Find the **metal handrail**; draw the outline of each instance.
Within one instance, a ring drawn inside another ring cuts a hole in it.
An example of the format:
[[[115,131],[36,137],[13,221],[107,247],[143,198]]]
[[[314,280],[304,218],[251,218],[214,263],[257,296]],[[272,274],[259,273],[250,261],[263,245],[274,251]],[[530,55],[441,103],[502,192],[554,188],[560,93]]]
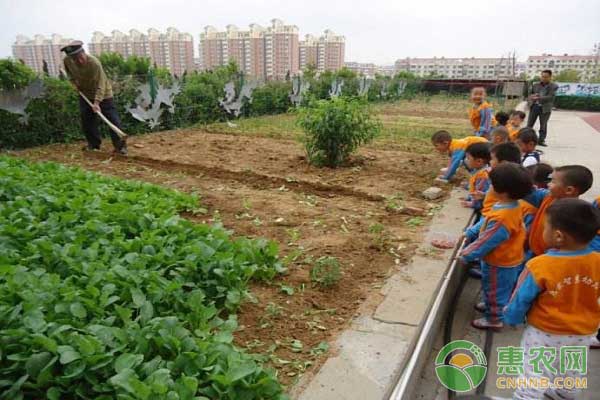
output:
[[[407,363],[399,377],[391,393],[387,400],[405,400],[406,393],[415,371],[420,354],[423,350],[432,328],[435,318],[441,307],[444,298],[448,289],[449,283],[457,268],[457,256],[464,247],[466,239],[463,238],[461,242],[457,244],[452,254],[446,273],[424,323],[421,331]],[[466,226],[470,226],[476,214],[472,214]]]

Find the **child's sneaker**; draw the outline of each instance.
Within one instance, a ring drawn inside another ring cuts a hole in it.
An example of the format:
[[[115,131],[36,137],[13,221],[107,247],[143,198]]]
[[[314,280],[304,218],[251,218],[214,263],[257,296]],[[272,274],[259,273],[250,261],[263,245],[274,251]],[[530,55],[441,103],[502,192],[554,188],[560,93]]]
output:
[[[486,309],[485,301],[484,303],[483,301],[481,302],[476,303],[474,307],[476,311],[483,313],[485,313]]]
[[[492,322],[488,321],[485,317],[477,319],[476,319],[471,322],[471,324],[474,328],[484,330],[489,330],[487,329],[496,330],[500,330],[504,327],[502,322]]]

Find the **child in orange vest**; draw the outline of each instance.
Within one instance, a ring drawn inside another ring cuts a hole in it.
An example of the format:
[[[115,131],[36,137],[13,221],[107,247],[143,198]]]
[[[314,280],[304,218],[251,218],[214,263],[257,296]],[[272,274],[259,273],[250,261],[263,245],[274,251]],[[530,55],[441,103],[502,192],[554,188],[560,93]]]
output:
[[[494,192],[498,201],[480,222],[466,231],[465,236],[470,244],[461,252],[461,261],[466,263],[481,259],[482,285],[484,301],[484,317],[472,321],[472,326],[479,329],[501,329],[503,325],[503,318],[502,311],[509,299],[519,274],[520,267],[524,260],[524,246],[526,239],[526,233],[521,210],[518,200],[531,192],[533,185],[530,175],[522,166],[512,163],[502,163],[494,168],[489,175],[491,182],[490,191]]]
[[[563,352],[566,345],[586,353],[600,322],[600,254],[592,251],[589,245],[600,226],[600,213],[588,202],[572,198],[557,200],[545,210],[544,240],[552,249],[545,254],[534,258],[527,263],[504,314],[505,323],[512,325],[521,324],[527,315],[527,325],[522,338],[522,347],[524,351],[523,367],[520,378],[528,379],[547,377],[551,383],[556,378],[575,378],[584,376],[582,371],[564,368],[563,360],[569,365]],[[546,389],[530,386],[518,388],[512,399],[537,399],[546,398],[575,399],[578,390],[565,388]],[[541,348],[557,355],[549,365],[536,365],[535,361]],[[585,359],[581,356],[580,362],[585,364]]]
[[[488,143],[475,143],[466,148],[466,154],[465,163],[471,171],[468,188],[469,192],[469,196],[462,203],[463,207],[471,208],[478,212],[482,209],[482,199],[473,197],[479,192],[487,192],[489,185],[489,176],[488,178],[490,155],[490,147]]]
[[[469,116],[471,124],[473,128],[474,135],[481,137],[489,138],[492,127],[496,125],[496,122],[493,116],[494,112],[491,104],[486,101],[486,91],[484,87],[474,87],[471,91],[471,100],[473,105],[469,111]]]
[[[548,186],[549,189],[537,189],[523,199],[538,209],[529,231],[529,247],[527,259],[544,254],[549,247],[544,238],[543,233],[545,222],[546,210],[556,199],[567,198],[577,198],[589,190],[593,182],[593,176],[591,171],[587,167],[579,165],[569,165],[555,168],[552,174],[552,179]]]
[[[510,114],[510,118],[507,124],[507,128],[509,132],[509,139],[514,142],[517,137],[522,124],[525,119],[526,115],[523,111],[514,110]]]
[[[441,175],[436,179],[439,181],[448,182],[454,175],[464,160],[466,154],[466,150],[468,146],[474,143],[482,142],[487,143],[485,138],[473,136],[469,136],[462,139],[453,139],[450,134],[450,133],[444,130],[440,130],[433,134],[431,140],[436,150],[443,154],[448,154],[451,158],[448,167],[441,170]]]
[[[521,155],[518,147],[512,143],[503,143],[492,147],[490,151],[490,170],[492,170],[498,165],[504,162],[509,162],[517,164],[520,164]],[[487,192],[475,195],[483,197],[482,215],[486,215],[491,209],[494,204],[498,201],[494,192],[488,190]]]

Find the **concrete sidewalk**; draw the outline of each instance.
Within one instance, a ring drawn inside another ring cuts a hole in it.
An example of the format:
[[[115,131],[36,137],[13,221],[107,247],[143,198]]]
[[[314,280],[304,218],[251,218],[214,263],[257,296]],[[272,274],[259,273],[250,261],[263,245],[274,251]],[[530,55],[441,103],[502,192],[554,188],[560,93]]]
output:
[[[554,111],[551,116],[548,126],[549,126],[547,139],[548,147],[541,147],[537,148],[545,153],[542,156],[542,161],[550,163],[553,167],[568,164],[581,164],[586,166],[595,174],[593,188],[581,197],[587,200],[591,200],[600,195],[600,133],[580,117],[589,115],[592,113],[581,113],[569,111]]]

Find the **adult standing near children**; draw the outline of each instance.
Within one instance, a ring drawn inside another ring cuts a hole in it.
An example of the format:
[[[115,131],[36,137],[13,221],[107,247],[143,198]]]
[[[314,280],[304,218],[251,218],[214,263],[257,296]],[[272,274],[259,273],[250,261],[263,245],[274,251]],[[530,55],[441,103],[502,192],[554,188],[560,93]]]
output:
[[[92,151],[100,149],[102,139],[99,129],[99,123],[96,113],[102,113],[111,123],[120,128],[121,122],[113,100],[113,94],[111,85],[103,69],[101,62],[95,57],[85,53],[82,41],[73,41],[69,45],[62,47],[61,51],[65,52],[64,66],[71,83],[93,103],[91,107],[83,97],[79,95],[79,104],[82,128],[87,141],[87,145],[84,150]],[[127,142],[111,130],[111,139],[116,152],[122,155],[127,155]]]
[[[551,113],[558,85],[552,82],[552,70],[543,70],[541,73],[540,82],[533,84],[532,93],[528,98],[528,103],[530,107],[527,126],[532,129],[538,117],[540,125],[538,146],[546,146],[547,126]]]

